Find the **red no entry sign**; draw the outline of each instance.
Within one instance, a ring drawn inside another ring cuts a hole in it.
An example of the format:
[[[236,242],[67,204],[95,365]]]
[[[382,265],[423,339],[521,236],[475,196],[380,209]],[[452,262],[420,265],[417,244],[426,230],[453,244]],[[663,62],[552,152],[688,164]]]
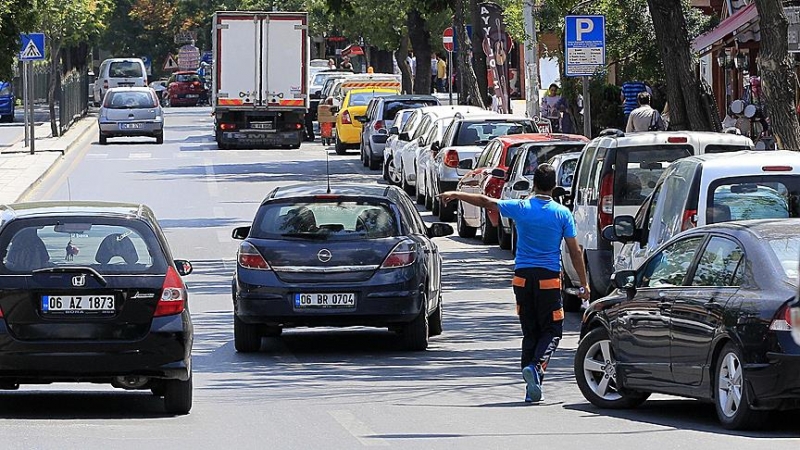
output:
[[[443,44],[445,51],[452,52],[454,48],[453,37],[453,27],[449,27],[444,30],[443,35]]]

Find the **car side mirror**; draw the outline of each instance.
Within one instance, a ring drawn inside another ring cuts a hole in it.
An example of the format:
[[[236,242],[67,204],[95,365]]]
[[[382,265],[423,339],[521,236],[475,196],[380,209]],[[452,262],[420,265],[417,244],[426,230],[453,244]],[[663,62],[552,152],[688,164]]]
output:
[[[410,137],[408,133],[406,132],[402,132],[404,133],[400,133],[398,137],[399,139],[407,142],[410,141]]]
[[[506,171],[502,169],[496,168],[490,172],[490,176],[497,178],[504,179],[506,175]]]
[[[182,276],[190,275],[193,271],[193,266],[188,260],[176,259],[174,262],[177,272]]]
[[[251,228],[250,226],[245,226],[247,227],[238,227],[233,230],[232,234],[232,238],[238,240],[243,240],[247,238],[249,236]]]
[[[467,159],[463,160],[459,160],[458,168],[468,170],[472,170],[474,167],[474,159]]]
[[[441,147],[440,148],[440,143],[439,141],[435,141],[431,144],[430,148],[433,153],[438,153]]]
[[[454,233],[453,227],[449,224],[441,222],[434,222],[427,229],[427,236],[430,238],[441,237],[448,236]]]
[[[525,179],[517,181],[513,184],[512,189],[512,190],[517,191],[529,191],[531,186],[529,181]]]
[[[389,134],[392,135],[397,135],[399,134],[399,130],[398,127],[394,126],[392,126],[389,130]]]
[[[635,284],[636,276],[636,272],[632,270],[622,270],[612,274],[611,279],[612,286],[618,289],[627,291],[628,297],[632,298],[636,291]]]
[[[625,215],[614,217],[613,225],[610,225],[604,228],[602,232],[603,238],[611,242],[616,242],[614,241],[625,243],[634,239],[636,233],[635,224],[635,220],[633,216]]]

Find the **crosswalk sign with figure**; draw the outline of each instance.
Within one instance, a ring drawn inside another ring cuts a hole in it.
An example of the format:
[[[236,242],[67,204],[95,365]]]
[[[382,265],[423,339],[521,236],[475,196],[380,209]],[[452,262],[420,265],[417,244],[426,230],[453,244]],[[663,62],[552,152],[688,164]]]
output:
[[[45,60],[45,37],[44,33],[32,33],[26,34],[20,34],[21,44],[19,59],[23,61]]]

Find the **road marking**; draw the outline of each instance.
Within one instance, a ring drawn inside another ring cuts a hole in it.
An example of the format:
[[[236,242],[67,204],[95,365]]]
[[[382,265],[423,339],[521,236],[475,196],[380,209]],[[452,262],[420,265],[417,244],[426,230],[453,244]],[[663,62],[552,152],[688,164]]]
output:
[[[148,152],[132,152],[134,153],[130,153],[129,158],[132,159],[148,159],[152,157],[152,154]]]
[[[204,161],[205,169],[208,180],[207,182],[209,193],[212,197],[219,197],[220,194],[215,175],[213,160],[207,157]]]
[[[353,436],[364,446],[389,446],[388,442],[380,438],[374,437],[377,434],[369,428],[366,424],[358,420],[350,411],[344,410],[327,411],[339,424]]]
[[[109,154],[97,153],[94,153],[86,155],[86,159],[107,159],[109,156]]]

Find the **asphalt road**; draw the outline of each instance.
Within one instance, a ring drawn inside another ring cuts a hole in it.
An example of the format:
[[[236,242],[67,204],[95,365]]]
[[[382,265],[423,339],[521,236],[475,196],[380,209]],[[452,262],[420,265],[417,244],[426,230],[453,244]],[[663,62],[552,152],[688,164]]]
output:
[[[103,386],[79,385],[23,386],[18,392],[0,393],[0,427],[4,449],[190,448],[195,449],[350,449],[365,447],[390,447],[406,449],[492,449],[537,448],[564,449],[797,448],[799,434],[796,413],[780,413],[767,429],[759,432],[729,432],[718,427],[712,404],[657,395],[635,411],[598,410],[583,399],[571,374],[580,316],[568,313],[565,336],[545,378],[545,403],[536,406],[526,405],[518,363],[519,332],[509,283],[513,264],[509,253],[457,237],[439,238],[444,260],[444,335],[434,338],[427,353],[400,351],[396,337],[383,329],[290,330],[280,339],[266,339],[261,354],[237,355],[233,347],[230,281],[237,243],[229,238],[232,227],[249,224],[260,200],[276,185],[303,181],[324,183],[328,153],[332,182],[378,183],[379,175],[362,167],[356,155],[340,156],[318,144],[304,144],[300,150],[218,151],[211,136],[211,119],[207,108],[168,109],[165,143],[159,146],[147,139],[112,139],[109,146],[98,146],[96,132],[75,148],[30,196],[29,200],[114,200],[144,202],[154,209],[169,238],[175,256],[193,260],[195,273],[187,277],[196,336],[194,350],[195,403],[191,415],[180,417],[164,415],[161,402],[146,393],[126,392]]]

